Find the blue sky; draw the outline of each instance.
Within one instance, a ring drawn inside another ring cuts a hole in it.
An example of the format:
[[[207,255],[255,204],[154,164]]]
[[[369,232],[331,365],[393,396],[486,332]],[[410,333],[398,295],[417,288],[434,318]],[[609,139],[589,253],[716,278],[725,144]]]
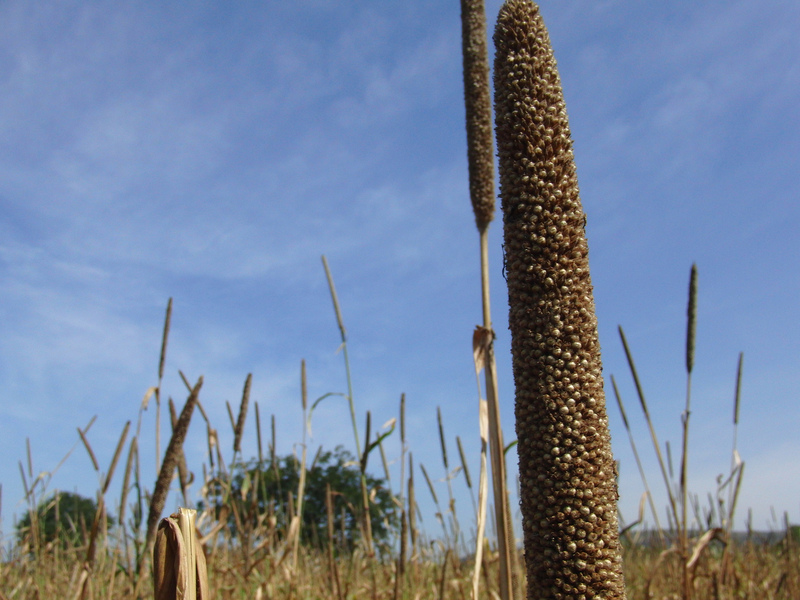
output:
[[[310,398],[346,389],[338,332],[320,259],[325,253],[335,277],[348,334],[355,397],[362,434],[367,409],[378,424],[396,416],[401,392],[407,395],[409,448],[434,478],[442,477],[435,407],[442,407],[451,463],[457,463],[455,436],[460,435],[478,477],[477,394],[471,354],[471,330],[480,321],[478,241],[468,197],[458,1],[348,2],[178,3],[12,2],[0,4],[0,434],[3,533],[25,509],[17,459],[26,462],[25,439],[30,437],[34,474],[53,469],[78,440],[76,429],[99,415],[88,436],[104,471],[126,420],[134,420],[146,389],[155,384],[166,299],[175,298],[163,393],[182,404],[186,393],[177,371],[206,379],[200,396],[230,461],[232,440],[224,401],[238,405],[246,374],[253,372],[252,400],[278,423],[278,452],[287,454],[301,439],[299,361],[307,360]],[[684,357],[686,298],[691,263],[699,268],[698,336],[691,419],[691,488],[704,500],[730,462],[737,353],[745,353],[738,449],[746,462],[739,525],[750,507],[756,528],[776,527],[770,511],[800,521],[798,264],[800,121],[800,5],[774,0],[709,1],[683,5],[611,0],[600,2],[541,2],[563,82],[585,210],[605,372],[617,379],[659,508],[667,503],[617,332],[621,323],[634,353],[660,439],[678,447],[685,390]],[[501,252],[502,224],[499,213],[491,228],[492,301],[506,442],[513,440],[513,393]],[[608,405],[625,521],[635,520],[642,487],[613,396]],[[342,399],[330,399],[315,412],[312,445],[354,447],[348,412]],[[98,483],[87,454],[80,446],[54,475],[48,486],[93,495]],[[198,414],[185,444],[191,467],[200,478],[206,435]],[[154,481],[153,408],[145,414],[141,444],[144,481]],[[462,521],[467,522],[473,508],[461,477],[453,484]],[[255,422],[250,413],[243,446],[246,457],[256,453]],[[426,530],[438,533],[426,490],[421,491]],[[386,447],[390,461],[398,456],[399,439],[391,437]],[[491,32],[500,2],[486,3]],[[117,472],[110,499],[118,494],[122,474]]]

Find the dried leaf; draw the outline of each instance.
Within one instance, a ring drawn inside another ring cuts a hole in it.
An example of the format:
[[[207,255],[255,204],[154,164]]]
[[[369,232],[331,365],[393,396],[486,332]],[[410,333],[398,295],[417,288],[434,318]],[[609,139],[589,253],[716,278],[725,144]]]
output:
[[[490,347],[494,337],[493,331],[482,326],[476,326],[473,335],[473,354],[476,371],[479,374],[485,367],[488,359]]]
[[[156,538],[153,557],[154,579],[154,600],[204,600],[209,598],[207,578],[207,567],[204,553],[195,528],[196,511],[192,509],[180,508],[178,512],[160,521]]]
[[[178,590],[185,590],[186,570],[182,568],[183,542],[178,524],[170,518],[166,518],[161,521],[157,532],[153,558],[154,574],[154,600],[177,600],[183,596],[178,596]]]
[[[688,569],[693,570],[696,566],[701,554],[713,539],[719,536],[723,530],[720,528],[712,528],[706,532],[698,541],[694,549],[691,557],[687,564]]]
[[[151,398],[157,390],[157,387],[149,387],[145,393],[142,401],[140,409],[143,410],[147,410],[149,402]]]
[[[488,429],[489,425],[488,412],[488,402],[481,398],[479,406],[479,419],[480,435],[483,442],[488,444]]]

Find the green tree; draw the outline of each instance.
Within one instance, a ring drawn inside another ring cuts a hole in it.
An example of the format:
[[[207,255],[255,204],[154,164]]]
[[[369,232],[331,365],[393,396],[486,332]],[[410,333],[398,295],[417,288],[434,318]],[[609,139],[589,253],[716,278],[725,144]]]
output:
[[[301,540],[306,545],[320,545],[327,541],[326,483],[330,485],[333,497],[334,528],[339,546],[350,550],[361,537],[360,525],[361,489],[359,464],[342,446],[337,446],[334,451],[320,451],[306,473]],[[293,495],[295,507],[300,477],[300,461],[293,454],[276,458],[275,466],[265,461],[260,466],[257,460],[237,464],[232,469],[228,492],[226,482],[216,481],[208,498],[219,514],[225,504],[231,501],[240,502],[250,521],[247,525],[254,527],[258,516],[271,511],[275,515],[278,531],[287,532],[289,521],[289,492]],[[393,498],[382,479],[366,474],[366,480],[371,499],[370,513],[373,538],[377,543],[387,543],[398,519]],[[256,510],[246,510],[256,489]],[[236,522],[231,515],[229,522],[232,534],[238,535]]]
[[[33,520],[31,511],[27,511],[17,525],[17,539],[21,543],[31,539],[30,535],[37,534],[39,544],[46,544],[58,539],[63,547],[83,545],[86,535],[91,528],[97,511],[97,506],[94,500],[69,492],[57,492],[48,499],[40,503],[36,510],[36,527],[33,527]]]

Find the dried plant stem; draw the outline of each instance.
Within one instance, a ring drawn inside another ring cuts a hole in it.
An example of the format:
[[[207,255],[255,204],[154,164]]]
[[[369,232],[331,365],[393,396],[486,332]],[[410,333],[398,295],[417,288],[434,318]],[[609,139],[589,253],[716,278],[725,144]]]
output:
[[[396,568],[394,592],[393,598],[396,600],[402,596],[405,583],[405,571],[408,539],[408,529],[406,505],[404,501],[405,471],[406,442],[405,413],[405,393],[401,394],[399,411],[400,427],[400,487],[397,499],[398,504],[400,508],[400,534],[399,551]]]
[[[184,504],[189,505],[188,492],[188,488],[191,482],[192,477],[189,471],[182,447],[179,453],[177,464],[178,478],[184,500]],[[177,412],[172,398],[168,398],[168,402],[171,424],[171,429],[174,433],[178,418]]]
[[[84,431],[79,428],[77,428],[80,438],[84,445],[89,455],[93,465],[95,471],[99,473],[99,465],[94,453]]]
[[[632,432],[629,425],[626,412],[613,375],[611,377],[612,386],[629,440],[640,475],[642,479],[645,490],[656,525],[659,537],[663,545],[665,541],[663,528],[661,526],[657,511],[650,488],[635,442]]]
[[[688,568],[689,555],[689,525],[687,512],[688,498],[688,449],[691,394],[691,382],[695,351],[697,296],[697,268],[693,263],[690,274],[689,297],[687,313],[686,364],[687,376],[686,399],[685,409],[682,416],[682,445],[680,479],[681,509],[681,520],[679,524],[679,542],[682,562],[683,600],[691,600],[692,594],[692,588],[691,575]]]
[[[502,429],[499,407],[496,363],[493,346],[494,336],[491,321],[489,293],[488,256],[488,231],[484,230],[480,233],[481,247],[482,298],[484,328],[493,332],[488,342],[485,378],[488,413],[489,442],[494,498],[495,520],[498,540],[500,596],[503,600],[514,597],[514,551],[515,547],[507,487],[506,467]]]
[[[307,405],[307,386],[306,367],[305,360],[301,360],[301,394],[303,442],[302,445],[302,453],[300,467],[300,474],[297,493],[297,506],[296,515],[297,523],[296,528],[292,522],[294,536],[292,542],[292,565],[294,582],[296,580],[301,532],[303,521],[303,511],[305,495],[306,476],[307,472],[306,467],[307,452],[306,439]]]
[[[111,479],[115,470],[127,437],[128,432],[130,428],[131,422],[127,421],[119,440],[117,446],[107,473],[103,479],[102,494],[106,493],[110,484]]]
[[[416,578],[418,570],[417,560],[419,551],[418,544],[418,531],[416,525],[416,507],[414,478],[413,459],[413,453],[409,452],[408,457],[409,470],[408,483],[408,492],[407,509],[409,530],[409,534],[411,545],[411,555],[410,560],[413,566],[415,578]]]
[[[486,401],[481,400],[479,417],[481,446],[481,461],[479,477],[479,491],[478,504],[476,546],[472,585],[472,600],[479,600],[479,587],[481,568],[484,562],[483,558],[485,534],[488,490],[487,459],[488,433],[488,410]],[[484,574],[488,575],[485,569]]]
[[[342,350],[346,369],[347,389],[348,389],[347,396],[350,412],[352,426],[354,434],[356,449],[356,456],[360,458],[362,456],[358,432],[352,386],[347,344],[347,336],[340,308],[338,297],[333,279],[326,257],[323,255],[322,260],[334,307],[335,314],[340,332]]]
[[[443,463],[445,471],[445,476],[448,492],[448,505],[452,520],[452,529],[454,544],[459,538],[459,529],[457,516],[455,506],[455,499],[453,495],[452,484],[450,473],[444,430],[440,407],[437,406],[437,420]]]
[[[670,478],[667,471],[667,467],[664,461],[660,446],[650,414],[644,393],[638,375],[634,360],[628,345],[623,328],[619,325],[618,330],[637,392],[646,422],[651,436],[651,440],[658,460],[660,469],[668,496],[672,523],[677,527],[678,519],[677,504],[670,483]],[[667,443],[667,451],[670,447]]]
[[[340,579],[337,564],[334,557],[334,521],[332,496],[330,484],[326,482],[326,506],[327,522],[328,544],[327,548],[328,552],[328,561],[329,571],[331,575],[333,592],[335,592],[337,600],[343,600]]]
[[[726,516],[726,527],[729,534],[733,530],[733,519],[741,481],[742,472],[744,465],[738,457],[738,446],[737,448],[739,415],[741,396],[741,390],[743,363],[743,353],[740,353],[738,358],[736,380],[734,399],[733,424],[733,438],[731,458],[731,477],[737,472],[735,484],[729,487],[728,502],[728,513]]]
[[[352,385],[351,373],[348,352],[347,337],[334,282],[326,257],[322,255],[322,260],[333,304],[341,339],[341,347],[345,365],[347,384],[347,396],[356,449],[356,455],[364,465],[365,457],[362,453],[359,439]],[[362,523],[365,533],[364,539],[368,555],[373,557],[374,551],[371,533],[371,522],[366,477],[362,469],[361,479],[362,495]],[[368,449],[364,448],[367,453]]]
[[[443,559],[441,572],[439,580],[438,592],[438,596],[439,600],[444,600],[445,595],[446,583],[447,564],[451,553],[451,548],[447,547]]]
[[[488,244],[488,227],[492,219],[495,207],[491,104],[489,86],[489,71],[484,0],[461,0],[463,73],[470,186],[470,197],[480,238],[480,253],[483,327],[490,331],[492,327],[489,296]],[[507,600],[514,596],[513,566],[513,552],[514,546],[506,481],[505,459],[498,398],[496,367],[492,344],[490,340],[485,374],[486,396],[489,406],[489,436],[495,511],[499,556],[499,585],[501,600]]]
[[[464,475],[465,481],[469,490],[473,508],[473,511],[477,520],[478,511],[473,489],[471,476],[465,454],[463,449],[461,440],[459,436],[456,436],[457,447],[458,447],[461,464]]]

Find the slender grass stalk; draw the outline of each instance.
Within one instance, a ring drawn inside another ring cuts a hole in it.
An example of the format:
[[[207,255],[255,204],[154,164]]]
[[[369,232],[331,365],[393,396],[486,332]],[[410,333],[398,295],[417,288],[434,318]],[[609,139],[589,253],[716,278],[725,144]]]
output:
[[[479,236],[481,275],[481,294],[484,329],[492,331],[490,301],[488,259],[488,227],[495,211],[492,126],[485,10],[483,0],[461,0],[462,47],[470,196]],[[496,362],[494,357],[492,332],[485,375],[486,396],[489,406],[490,448],[500,563],[499,575],[501,600],[507,600],[514,596],[513,550],[514,546],[507,489],[505,459],[499,407]]]
[[[235,435],[236,425],[236,420],[233,414],[232,408],[230,402],[226,400],[226,408],[230,423],[231,429]]]
[[[264,461],[263,453],[262,440],[261,422],[260,417],[259,406],[258,402],[255,402],[256,429],[257,433],[257,446],[259,466],[259,471]]]
[[[300,474],[297,493],[296,528],[292,522],[294,533],[292,543],[293,547],[292,568],[294,573],[293,577],[296,577],[299,554],[300,541],[303,519],[303,511],[305,495],[307,450],[306,441],[307,397],[307,388],[306,365],[305,360],[301,360],[301,395],[302,417],[302,456],[300,466]]]
[[[99,473],[99,465],[94,453],[88,440],[84,432],[79,428],[77,428],[78,433],[80,438],[84,445],[84,446],[88,453],[95,471]]]
[[[408,482],[408,492],[407,509],[409,529],[409,533],[411,545],[411,562],[415,571],[415,577],[417,573],[417,558],[419,553],[418,542],[418,531],[416,525],[416,507],[413,460],[413,454],[409,451],[408,458],[409,469]]]
[[[537,6],[528,0],[507,0],[501,8],[494,36],[496,50],[494,71],[496,128],[503,215],[514,379],[522,513],[529,598],[625,598],[618,533],[616,467],[611,450],[584,222],[585,216],[580,202],[571,138],[559,75],[548,34]]]
[[[241,455],[241,444],[248,407],[252,380],[252,373],[248,373],[244,386],[240,407],[234,430],[234,455],[238,454]]]
[[[459,451],[459,455],[464,476],[467,487],[469,490],[474,512],[477,518],[478,512],[468,465],[460,437],[456,436],[457,447]]]
[[[334,539],[334,526],[333,503],[330,484],[326,482],[326,504],[328,543],[327,551],[329,571],[331,575],[332,585],[332,591],[338,600],[343,600],[343,596],[341,586],[338,568],[334,555],[335,542]]]
[[[270,450],[270,463],[275,479],[278,484],[278,495],[281,496],[280,476],[278,463],[276,457],[276,424],[275,415],[271,414],[271,442],[269,450]]]
[[[740,353],[738,360],[734,398],[733,425],[733,438],[731,458],[731,474],[737,473],[735,485],[729,487],[728,506],[728,513],[726,516],[726,527],[729,533],[733,527],[733,520],[736,504],[741,483],[741,477],[744,465],[739,458],[738,449],[738,429],[741,398],[741,389],[743,365],[743,353]]]
[[[181,447],[178,457],[177,464],[178,478],[185,504],[189,505],[188,488],[191,482],[192,477],[189,471],[183,450]],[[171,430],[174,432],[178,419],[177,411],[171,397],[168,400],[168,404],[171,423]]]
[[[445,551],[440,575],[438,584],[438,596],[439,600],[444,600],[445,596],[446,582],[447,566],[451,552],[451,548],[448,546]]]
[[[681,519],[679,532],[682,561],[683,594],[684,600],[691,600],[692,590],[688,565],[689,542],[688,535],[689,524],[687,515],[688,475],[688,452],[689,424],[691,412],[691,382],[695,353],[697,289],[697,268],[693,263],[690,274],[689,297],[687,315],[686,359],[687,381],[685,410],[682,416],[682,444],[680,477]]]
[[[256,489],[262,493],[262,497],[266,497],[266,483],[264,469],[264,458],[262,440],[262,433],[259,406],[258,402],[255,402],[255,409],[256,425],[257,439],[258,461],[257,476]]]
[[[131,421],[127,421],[121,434],[110,465],[107,473],[103,479],[102,490],[101,494],[105,494],[107,491],[114,473],[123,448],[126,440],[129,429],[130,429]]]
[[[671,445],[668,439],[665,443],[665,445],[668,463],[668,467],[670,479],[672,480],[674,479],[673,458],[672,460]]]
[[[397,503],[400,509],[400,537],[393,598],[396,600],[403,596],[403,592],[405,585],[405,570],[408,547],[408,520],[403,490],[405,485],[406,428],[405,421],[405,408],[406,402],[405,393],[401,394],[399,411],[400,427],[400,487],[397,498]]]
[[[340,331],[341,344],[345,365],[348,392],[347,396],[350,412],[352,425],[356,447],[356,456],[361,457],[361,450],[356,419],[355,407],[352,386],[352,381],[348,354],[346,329],[344,325],[338,298],[333,278],[326,258],[323,254],[322,260],[331,295],[338,327]]]
[[[383,469],[384,477],[387,487],[391,496],[394,496],[392,489],[391,475],[389,468],[389,464],[383,443],[381,440],[378,444],[379,452]]]
[[[27,459],[28,475],[31,479],[33,478],[32,455],[30,442],[30,438],[26,436],[26,453]]]
[[[434,487],[430,478],[425,468],[424,464],[420,463],[420,468],[422,472],[428,486],[430,492],[435,504],[441,516],[441,510],[437,496]]]
[[[613,375],[611,377],[612,386],[623,421],[640,475],[644,486],[646,495],[655,521],[659,537],[663,546],[665,542],[664,532],[661,526],[657,511],[646,475],[635,442],[628,420],[626,412]]]
[[[488,434],[489,425],[488,416],[488,406],[486,400],[480,400],[479,423],[481,446],[481,462],[479,476],[479,490],[477,520],[476,548],[472,584],[472,600],[479,600],[479,587],[481,568],[484,564],[484,548],[488,492],[487,460]],[[484,568],[484,574],[488,576],[488,571]]]
[[[668,496],[671,520],[672,525],[677,526],[679,521],[677,509],[677,505],[670,482],[671,475],[668,475],[667,467],[665,464],[656,432],[651,418],[647,403],[639,378],[633,357],[628,345],[623,328],[619,325],[618,330],[633,379],[642,410],[650,433],[652,444],[658,460],[659,466]],[[669,471],[672,472],[672,462],[670,457],[669,464]],[[667,442],[667,451],[669,455],[669,443]]]
[[[498,537],[498,544],[500,551],[500,593],[502,599],[514,597],[512,551],[514,546],[506,484],[505,458],[502,449],[504,445],[500,420],[496,364],[493,348],[493,335],[490,303],[489,278],[488,226],[494,212],[494,185],[491,129],[491,115],[488,80],[488,57],[486,49],[486,30],[483,0],[462,0],[462,36],[464,44],[464,71],[470,181],[470,193],[479,233],[483,327],[492,332],[489,344],[486,371],[486,396],[489,404],[490,442]]]
[[[343,320],[334,281],[326,258],[323,254],[322,260],[333,304],[341,339],[341,347],[345,365],[347,385],[347,397],[350,413],[356,449],[356,455],[361,461],[362,465],[366,466],[366,457],[369,451],[369,447],[365,448],[364,454],[362,455],[356,419],[355,406],[352,385],[352,380],[348,353],[347,336]],[[371,532],[371,521],[366,476],[362,467],[361,479],[362,495],[362,524],[365,534],[365,541],[367,553],[370,557],[374,555],[374,550]]]
[[[127,524],[125,518],[128,494],[130,490],[130,482],[134,460],[134,456],[137,451],[137,438],[133,436],[129,448],[120,496],[118,514],[118,522],[121,524],[123,545],[125,552],[127,567],[127,571],[130,575],[133,569],[131,562],[130,551],[130,546],[127,540]]]
[[[158,473],[160,469],[160,460],[161,456],[160,449],[160,417],[161,395],[161,389],[164,371],[169,331],[170,330],[173,300],[170,296],[167,306],[163,332],[158,371],[158,382],[155,388],[154,393],[156,404],[156,444],[155,448],[156,466],[156,472]],[[137,437],[138,435],[138,427],[137,429]]]
[[[450,471],[445,436],[440,407],[437,406],[437,420],[443,463],[445,471],[445,476],[448,492],[448,511],[452,518],[453,539],[456,545],[460,535],[459,526],[456,510],[455,498],[453,494],[452,485],[452,477]]]

